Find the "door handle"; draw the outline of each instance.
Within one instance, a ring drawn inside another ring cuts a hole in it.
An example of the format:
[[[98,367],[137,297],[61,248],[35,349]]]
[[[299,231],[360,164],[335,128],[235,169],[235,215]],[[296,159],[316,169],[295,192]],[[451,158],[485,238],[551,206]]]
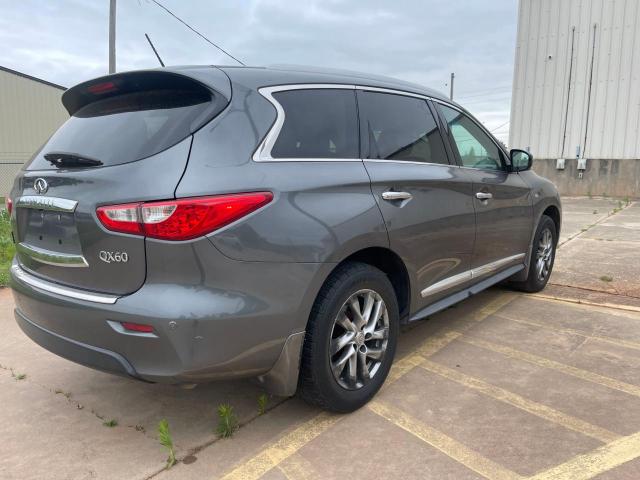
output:
[[[475,197],[481,200],[487,200],[492,198],[492,194],[487,192],[477,192]]]
[[[408,200],[412,198],[412,194],[408,192],[396,191],[387,191],[382,193],[382,198],[389,201]]]

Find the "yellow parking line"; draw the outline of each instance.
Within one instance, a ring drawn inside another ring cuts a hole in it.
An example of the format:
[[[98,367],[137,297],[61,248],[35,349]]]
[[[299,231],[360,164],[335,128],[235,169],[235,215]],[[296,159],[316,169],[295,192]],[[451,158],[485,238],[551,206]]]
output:
[[[260,453],[236,468],[223,477],[224,480],[257,480],[268,471],[295,453],[301,448],[344,417],[337,415],[333,415],[326,413],[320,414],[284,436],[270,446],[261,451]]]
[[[473,320],[479,321],[483,320],[489,316],[495,313],[502,308],[508,304],[520,295],[516,293],[512,292],[507,292],[502,294],[482,308],[473,313]]]
[[[278,465],[278,469],[282,472],[285,477],[290,480],[321,480],[322,477],[311,463],[307,459],[296,453],[287,458]]]
[[[538,327],[563,333],[576,335],[595,340],[612,344],[618,346],[633,349],[640,350],[640,343],[633,342],[612,337],[597,335],[592,335],[586,332],[570,328],[562,327],[556,327],[551,325],[534,322],[527,320],[513,318],[499,313],[498,316],[507,320],[514,322]]]
[[[603,386],[626,393],[631,395],[640,397],[640,387],[585,370],[532,354],[501,345],[490,342],[475,337],[465,336],[461,336],[459,340],[472,345],[502,354],[506,356],[531,363],[542,367],[559,371],[565,374],[569,375]]]
[[[565,414],[552,408],[525,398],[519,395],[442,365],[425,359],[419,367],[482,393],[492,398],[511,405],[527,412],[571,430],[596,439],[604,443],[611,442],[621,437],[619,435],[570,415]]]
[[[637,458],[640,457],[640,432],[617,440],[601,447],[591,452],[580,455],[562,464],[530,477],[530,480],[587,480]]]
[[[429,357],[439,351],[461,335],[461,333],[443,329],[430,337],[409,354],[394,363],[384,384],[382,389],[388,388],[391,384],[417,366],[421,363],[424,357]]]
[[[640,307],[622,304],[602,303],[580,299],[561,297],[545,294],[538,293],[534,294],[530,294],[527,296],[550,302],[562,302],[572,304],[576,307],[582,306],[583,308],[594,307],[592,306],[598,307],[636,313],[640,312]],[[627,316],[618,313],[610,312],[617,316]]]
[[[225,480],[256,480],[268,471],[293,455],[305,445],[343,418],[345,416],[331,415],[324,412],[315,417],[284,436],[263,450],[222,477]],[[411,353],[394,363],[383,387],[384,390],[397,380],[419,365],[423,358],[434,354],[460,336],[461,333],[443,329],[429,338]],[[510,292],[501,295],[481,309],[474,316],[474,320],[479,321],[485,318],[501,308],[515,298],[515,294]]]
[[[463,465],[486,478],[494,480],[511,480],[524,478],[519,475],[490,460],[443,433],[427,425],[414,417],[395,408],[378,401],[372,401],[366,406],[370,410],[427,443]]]

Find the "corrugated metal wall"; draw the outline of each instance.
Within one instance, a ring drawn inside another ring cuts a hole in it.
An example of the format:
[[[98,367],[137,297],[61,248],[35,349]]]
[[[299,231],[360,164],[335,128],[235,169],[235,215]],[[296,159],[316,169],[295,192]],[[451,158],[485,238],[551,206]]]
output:
[[[640,81],[640,0],[520,0],[510,131],[510,147],[530,148],[535,158],[575,158],[579,147],[581,157],[597,159],[640,159]]]
[[[0,196],[6,196],[10,189],[15,175],[21,167],[61,124],[69,117],[60,100],[62,89],[0,69]]]

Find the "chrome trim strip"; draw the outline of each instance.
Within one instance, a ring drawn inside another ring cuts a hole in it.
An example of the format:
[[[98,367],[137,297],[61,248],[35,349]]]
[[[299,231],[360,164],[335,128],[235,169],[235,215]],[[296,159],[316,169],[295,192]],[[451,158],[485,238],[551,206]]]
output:
[[[16,199],[15,206],[18,208],[30,208],[51,211],[66,212],[70,213],[75,211],[78,201],[54,197],[38,196],[22,196]]]
[[[447,164],[439,163],[425,162],[405,160],[389,159],[363,159],[364,162],[385,163],[407,164],[416,165],[433,166],[451,168],[451,167],[460,168],[458,165],[454,164],[446,163]]]
[[[435,283],[421,291],[421,295],[423,298],[443,291],[453,287],[471,280],[472,278],[472,271],[468,270],[459,274],[454,275],[445,279]]]
[[[45,264],[62,267],[88,267],[89,265],[84,256],[80,255],[60,253],[24,244],[19,242],[16,246],[16,250],[21,254],[28,256],[34,260]]]
[[[513,256],[503,258],[498,260],[476,268],[457,274],[435,283],[421,291],[421,295],[423,298],[443,291],[471,280],[494,272],[502,267],[521,259],[525,258],[525,253],[521,253]]]
[[[70,298],[91,302],[105,304],[115,304],[119,297],[114,295],[98,294],[84,292],[74,289],[68,288],[46,281],[37,278],[29,274],[17,265],[13,264],[10,271],[17,280],[33,288],[41,291],[45,293],[51,293]]]
[[[474,278],[488,274],[492,273],[502,267],[521,259],[525,258],[525,253],[521,253],[513,256],[503,258],[485,265],[472,269],[472,278]]]

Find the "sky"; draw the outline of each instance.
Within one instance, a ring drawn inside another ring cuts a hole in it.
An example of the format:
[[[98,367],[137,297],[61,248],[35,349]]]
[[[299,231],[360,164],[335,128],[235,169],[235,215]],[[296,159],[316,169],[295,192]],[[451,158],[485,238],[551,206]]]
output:
[[[292,64],[339,68],[390,76],[414,82],[448,93],[450,73],[455,71],[454,98],[470,111],[503,141],[508,139],[508,126],[517,23],[517,0],[227,0],[157,0],[197,30],[248,65]],[[108,26],[109,0],[0,0],[0,65],[68,87],[85,80],[106,74],[108,70]],[[193,33],[150,0],[117,0],[117,71],[158,67],[158,63],[144,36],[148,32],[166,65],[209,64],[232,65],[234,61]]]

